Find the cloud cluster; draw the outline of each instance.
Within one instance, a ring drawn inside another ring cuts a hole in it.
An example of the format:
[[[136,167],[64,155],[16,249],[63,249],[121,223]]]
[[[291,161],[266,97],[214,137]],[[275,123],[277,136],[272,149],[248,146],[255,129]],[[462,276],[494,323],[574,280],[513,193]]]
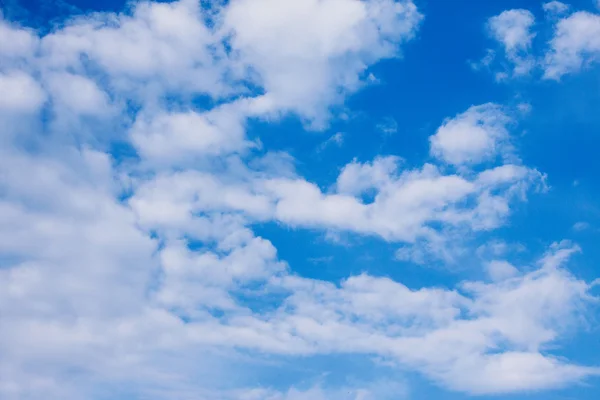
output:
[[[571,7],[567,4],[557,1],[553,1],[542,4],[546,19],[543,24],[552,24],[553,28],[552,36],[542,51],[534,51],[533,42],[537,35],[535,28],[535,18],[531,11],[523,9],[513,9],[504,11],[500,14],[489,18],[487,24],[490,36],[502,46],[506,62],[510,66],[510,70],[497,72],[495,77],[499,80],[527,75],[537,70],[542,72],[543,78],[557,80],[567,74],[577,72],[583,68],[596,62],[600,54],[600,15],[587,11],[579,11],[570,13]],[[492,63],[496,55],[495,51],[490,49],[487,55],[478,63],[473,65],[478,69],[482,66],[489,67]]]
[[[301,119],[308,128],[324,128],[344,98],[368,83],[368,68],[382,59],[400,56],[400,45],[413,38],[422,18],[412,0],[233,1],[208,7],[197,1],[183,0],[171,3],[141,2],[122,14],[100,13],[73,18],[44,35],[1,19],[0,36],[0,132],[0,316],[0,398],[104,398],[116,392],[151,399],[337,399],[378,399],[405,396],[407,389],[392,381],[339,388],[267,388],[232,382],[236,366],[255,365],[262,354],[285,364],[285,357],[340,354],[365,355],[413,369],[446,388],[474,394],[498,393],[563,386],[599,373],[596,368],[576,365],[547,353],[551,345],[575,327],[595,300],[589,292],[595,284],[576,279],[563,266],[578,247],[567,242],[554,245],[537,265],[517,267],[498,257],[484,264],[491,280],[463,282],[455,288],[433,287],[412,288],[388,278],[364,273],[333,282],[299,276],[279,255],[270,239],[255,234],[254,225],[271,221],[286,227],[373,236],[408,249],[407,257],[416,261],[426,253],[446,260],[449,237],[492,230],[504,224],[515,202],[524,202],[528,194],[545,186],[544,175],[513,157],[510,112],[495,104],[476,105],[444,122],[430,138],[431,162],[408,168],[399,157],[389,155],[347,163],[329,188],[299,176],[289,155],[261,149],[260,139],[248,137],[247,124],[255,118],[270,123],[290,114]],[[498,30],[513,48],[523,33],[499,20]]]
[[[568,11],[570,7],[569,5],[556,0],[555,0],[542,4],[542,8],[546,14],[547,14],[552,17],[560,16],[561,15]]]
[[[557,0],[542,4],[546,15],[546,23],[553,24],[553,31],[552,36],[542,53],[533,51],[533,40],[536,36],[534,29],[535,19],[531,11],[520,9],[507,10],[488,20],[488,26],[492,37],[501,44],[504,49],[506,60],[511,66],[512,72],[496,72],[496,78],[502,80],[507,78],[528,75],[533,71],[540,70],[544,79],[551,79],[558,80],[564,75],[577,72],[597,61],[600,54],[600,15],[587,11],[580,11],[569,13],[572,7]],[[494,50],[488,50],[488,54],[476,67],[484,66],[489,67],[495,56]]]

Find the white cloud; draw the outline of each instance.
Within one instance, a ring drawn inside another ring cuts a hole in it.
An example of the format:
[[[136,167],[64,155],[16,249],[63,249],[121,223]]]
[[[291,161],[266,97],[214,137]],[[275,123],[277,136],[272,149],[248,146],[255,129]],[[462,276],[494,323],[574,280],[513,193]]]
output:
[[[12,71],[7,73],[0,73],[0,92],[3,94],[0,97],[0,113],[30,113],[38,111],[46,99],[46,95],[38,82],[28,75],[20,71]]]
[[[502,44],[507,58],[513,65],[513,69],[512,73],[516,76],[528,74],[535,64],[533,58],[528,54],[535,34],[531,31],[536,19],[530,11],[522,9],[513,9],[504,11],[500,14],[489,19],[488,24],[492,37]]]
[[[4,19],[0,12],[0,56],[3,62],[3,63],[14,62],[21,62],[33,56],[36,50],[38,39],[32,32],[21,27],[13,26],[6,21]]]
[[[515,51],[522,49],[526,49],[531,46],[531,42],[534,36],[530,30],[535,21],[533,14],[527,10],[518,9],[504,11],[500,14],[489,19],[488,23],[494,37],[504,45],[507,52]]]
[[[63,28],[43,37],[40,44],[42,57],[40,62],[43,67],[54,69],[73,69],[78,72],[85,71],[88,65],[104,71],[111,80],[112,87],[123,95],[140,101],[154,99],[165,92],[192,93],[205,92],[216,95],[225,91],[222,81],[223,68],[220,64],[223,55],[219,43],[220,39],[203,23],[204,16],[198,2],[186,0],[169,3],[141,2],[134,5],[132,15],[122,14],[100,13],[76,19]],[[81,61],[86,60],[87,65]]]
[[[544,77],[548,79],[558,79],[562,76],[569,73],[577,72],[589,64],[595,62],[600,54],[600,15],[587,12],[576,12],[567,17],[562,19],[557,22],[553,38],[550,42],[550,50],[545,54]]]
[[[354,161],[343,168],[337,180],[336,185],[338,191],[344,194],[359,195],[371,189],[379,189],[392,181],[397,173],[398,167],[402,160],[399,157],[393,156],[375,158],[374,162],[362,164]]]
[[[170,164],[174,163],[185,164],[207,155],[217,156],[240,151],[251,146],[245,139],[244,118],[237,109],[229,104],[203,113],[199,113],[192,111],[167,113],[162,111],[139,115],[130,132],[132,142],[138,150],[141,156],[155,163]]]
[[[569,10],[570,6],[567,4],[563,3],[559,1],[554,0],[546,3],[543,3],[542,7],[545,13],[550,16],[553,17],[559,16],[563,14]]]
[[[275,200],[274,219],[294,226],[321,227],[382,236],[385,240],[412,242],[419,238],[431,238],[435,236],[430,224],[464,227],[477,230],[497,227],[509,213],[509,202],[516,196],[521,196],[523,188],[529,187],[540,179],[539,173],[525,168],[515,167],[513,175],[512,166],[484,172],[474,182],[458,175],[443,175],[433,165],[426,165],[420,170],[408,170],[397,176],[377,176],[382,180],[369,182],[363,178],[382,172],[370,165],[364,165],[365,170],[351,164],[342,174],[342,189],[359,194],[366,190],[373,190],[373,200],[364,200],[353,195],[342,193],[325,194],[315,185],[303,180],[271,180],[264,182],[265,191]],[[349,173],[355,170],[351,179]],[[463,208],[462,204],[470,204]]]
[[[547,17],[547,22],[554,24],[554,32],[545,51],[541,56],[532,54],[532,42],[536,35],[534,31],[535,19],[530,11],[522,9],[507,10],[489,19],[487,23],[491,36],[503,45],[507,61],[512,65],[512,71],[495,71],[496,80],[503,81],[515,76],[527,75],[535,68],[540,68],[543,72],[543,79],[559,80],[564,75],[578,72],[597,62],[600,52],[600,15],[594,12],[584,11],[571,12],[571,6],[559,1],[550,1],[541,5]],[[496,55],[492,50],[488,49],[488,55],[479,62],[472,64],[473,68],[489,67]]]
[[[493,104],[485,104],[478,106],[472,106],[465,112],[444,122],[434,135],[430,137],[431,151],[432,155],[444,161],[454,165],[475,164],[494,159],[499,155],[507,155],[511,150],[507,125],[511,122],[511,118],[505,114],[500,106]]]
[[[239,0],[231,3],[224,14],[224,29],[232,34],[231,43],[242,66],[249,68],[250,74],[265,90],[267,95],[280,109],[294,111],[311,121],[315,127],[320,127],[324,122],[328,105],[338,103],[340,94],[351,93],[362,85],[363,75],[368,65],[379,59],[398,56],[397,44],[412,38],[422,17],[412,2],[383,0],[371,1],[343,0],[307,1]]]
[[[284,263],[278,262],[276,255],[276,250],[270,242],[260,238],[252,237],[250,232],[237,232],[232,234],[219,243],[220,252],[211,252],[193,253],[187,248],[186,243],[169,243],[161,252],[161,262],[164,273],[161,287],[156,296],[158,303],[163,307],[176,310],[181,315],[194,316],[206,309],[217,308],[221,310],[230,310],[238,308],[235,301],[228,293],[245,285],[250,285],[257,281],[261,282],[278,273],[285,271],[286,267]],[[241,233],[248,237],[237,240],[230,249],[228,241],[234,235]],[[225,257],[220,253],[226,252]]]
[[[515,276],[519,273],[518,269],[511,264],[506,261],[498,260],[494,260],[489,262],[486,266],[486,271],[491,279],[494,281],[501,281]]]
[[[46,80],[55,108],[64,108],[68,112],[78,115],[97,115],[101,116],[107,114],[110,110],[110,101],[107,94],[100,89],[93,81],[85,77],[68,73],[51,74]]]

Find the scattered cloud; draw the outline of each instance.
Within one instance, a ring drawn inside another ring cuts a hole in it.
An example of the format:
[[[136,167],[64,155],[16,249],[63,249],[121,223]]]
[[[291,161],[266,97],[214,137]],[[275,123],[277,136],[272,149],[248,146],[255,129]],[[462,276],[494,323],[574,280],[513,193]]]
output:
[[[490,67],[494,61],[496,57],[496,53],[495,51],[491,49],[487,49],[486,52],[485,56],[480,60],[477,62],[469,62],[469,64],[473,70],[477,71],[483,69],[490,69]]]
[[[422,17],[412,1],[318,1],[314,0],[306,1],[241,0],[231,4],[224,14],[223,27],[226,31],[235,32],[230,42],[237,50],[238,60],[241,66],[253,72],[254,81],[266,90],[266,99],[281,109],[291,110],[310,120],[313,127],[318,128],[325,123],[327,105],[339,102],[341,94],[355,91],[362,85],[361,79],[365,72],[365,66],[376,60],[395,56],[398,44],[413,37]]]
[[[571,14],[567,17],[562,19],[557,22],[553,38],[550,42],[550,49],[546,54],[544,64],[544,77],[547,79],[558,79],[565,74],[576,72],[595,61],[600,53],[600,15],[582,11]]]
[[[530,75],[533,70],[541,70],[544,79],[559,80],[563,75],[577,72],[596,62],[600,51],[600,43],[597,38],[600,37],[600,15],[594,12],[584,11],[571,12],[571,6],[558,1],[553,1],[542,4],[547,18],[546,23],[553,25],[553,33],[543,52],[533,52],[533,40],[537,37],[535,16],[530,11],[523,9],[510,9],[490,18],[486,24],[491,36],[502,45],[507,62],[512,66],[509,70],[494,70],[491,66],[499,58],[496,50],[488,49],[486,54],[478,63],[471,63],[472,69],[477,70],[484,68],[492,71],[497,81],[505,81],[513,77]]]
[[[478,106],[473,106],[463,113],[458,115],[454,118],[446,120],[434,135],[430,137],[431,155],[453,165],[474,164],[488,160],[492,160],[499,155],[507,156],[512,148],[507,127],[511,123],[511,119],[500,106],[491,103]]]
[[[328,139],[323,142],[318,146],[317,151],[322,151],[331,146],[341,147],[343,145],[344,141],[344,134],[341,132],[337,132],[329,137]]]
[[[506,58],[512,65],[511,76],[517,76],[527,75],[535,65],[535,61],[529,53],[535,33],[532,32],[532,28],[535,23],[535,17],[530,11],[522,9],[513,9],[504,11],[499,15],[492,17],[488,20],[488,28],[492,37],[500,43],[503,47]]]
[[[562,15],[568,11],[570,7],[568,4],[563,3],[559,1],[554,0],[546,3],[543,3],[542,7],[545,13],[549,16],[553,18]]]
[[[398,130],[398,126],[397,122],[394,118],[390,117],[386,117],[379,123],[376,126],[377,129],[384,134],[387,135],[395,134]]]
[[[301,174],[294,158],[279,149],[264,149],[260,138],[247,133],[254,123],[272,124],[289,117],[300,119],[306,129],[325,129],[346,98],[374,80],[369,68],[384,59],[399,57],[402,45],[415,37],[423,16],[411,0],[237,0],[208,6],[192,0],[169,2],[138,2],[120,13],[98,12],[67,19],[46,34],[0,19],[0,141],[0,313],[3,322],[0,340],[0,397],[8,399],[101,398],[120,395],[150,399],[395,399],[409,396],[409,384],[381,377],[368,382],[345,382],[337,385],[270,382],[256,385],[267,361],[279,368],[311,356],[368,356],[418,373],[446,389],[472,394],[494,394],[561,387],[600,374],[597,367],[576,364],[550,351],[581,324],[597,301],[590,292],[595,285],[573,276],[565,266],[580,248],[566,241],[552,245],[535,264],[514,268],[505,242],[486,243],[478,253],[487,280],[466,279],[459,284],[410,286],[405,281],[366,272],[350,274],[335,282],[299,274],[300,269],[282,257],[268,233],[269,229],[301,229],[334,238],[365,236],[399,248],[396,257],[418,262],[439,259],[449,263],[465,248],[465,237],[505,226],[514,206],[545,187],[545,175],[518,160],[511,138],[512,119],[502,106],[491,103],[475,106],[445,121],[429,139],[431,160],[409,166],[397,155],[378,155],[366,160],[350,159],[328,185]],[[517,66],[532,41],[533,16],[514,9],[491,19],[490,28]],[[341,132],[324,141],[322,147],[344,144]],[[378,129],[391,134],[398,126],[391,118]],[[594,43],[587,35],[578,51],[588,54]],[[565,65],[563,49],[547,65]],[[122,145],[131,157],[113,150]],[[311,262],[330,262],[328,256]]]
[[[578,232],[586,230],[590,227],[590,224],[584,221],[579,221],[574,224],[572,228],[574,231],[578,231]]]
[[[524,102],[523,103],[519,103],[517,106],[518,111],[522,113],[523,114],[528,114],[530,113],[532,109],[532,105],[530,103]]]

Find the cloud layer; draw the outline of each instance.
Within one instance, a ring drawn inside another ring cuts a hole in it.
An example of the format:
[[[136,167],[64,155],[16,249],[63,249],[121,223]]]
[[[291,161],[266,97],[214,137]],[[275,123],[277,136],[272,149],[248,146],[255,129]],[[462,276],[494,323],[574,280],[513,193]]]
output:
[[[410,167],[396,154],[345,163],[330,186],[302,177],[290,155],[264,148],[259,138],[247,134],[250,122],[275,123],[287,117],[298,118],[307,130],[324,129],[352,94],[369,84],[368,68],[385,59],[401,57],[402,44],[414,39],[423,17],[411,0],[234,1],[207,7],[193,0],[169,3],[141,2],[124,13],[98,13],[71,18],[44,35],[4,19],[0,21],[0,141],[0,313],[2,320],[0,350],[0,398],[106,398],[117,392],[150,399],[347,399],[382,399],[408,395],[401,382],[358,383],[334,389],[320,386],[276,388],[229,384],[235,368],[263,357],[285,362],[294,357],[357,354],[416,371],[447,389],[473,394],[491,394],[560,387],[597,375],[600,370],[553,356],[550,347],[577,326],[595,302],[591,284],[572,275],[565,266],[580,248],[569,242],[554,243],[533,265],[514,265],[500,257],[481,263],[490,279],[465,281],[454,287],[433,286],[411,287],[387,277],[361,273],[333,282],[303,276],[279,256],[272,241],[257,234],[257,224],[274,223],[281,227],[371,237],[399,247],[398,256],[420,264],[432,259],[453,263],[453,250],[465,244],[460,238],[504,227],[515,205],[546,189],[545,174],[519,160],[512,132],[519,120],[509,108],[493,103],[472,106],[441,122],[429,138],[429,159]],[[594,49],[594,14],[576,13],[559,22],[545,73],[554,78],[578,68]],[[509,12],[489,22],[508,54],[526,51],[532,38],[530,14]],[[585,38],[571,25],[574,19],[586,20]]]

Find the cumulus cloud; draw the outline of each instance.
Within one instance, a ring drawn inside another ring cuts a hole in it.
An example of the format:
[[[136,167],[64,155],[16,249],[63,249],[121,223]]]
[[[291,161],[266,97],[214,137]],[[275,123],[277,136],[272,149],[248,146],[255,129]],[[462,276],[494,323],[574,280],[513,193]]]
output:
[[[177,165],[195,161],[200,157],[208,155],[219,156],[241,151],[254,145],[245,139],[244,116],[233,103],[201,113],[195,111],[177,112],[169,112],[160,111],[156,113],[139,114],[129,133],[133,144],[137,149],[140,155],[150,162],[166,165],[173,164]]]
[[[586,11],[571,12],[571,6],[558,1],[552,1],[543,4],[547,25],[553,24],[552,36],[543,52],[532,52],[533,41],[537,34],[534,30],[535,22],[534,16],[530,11],[522,9],[507,10],[489,19],[487,25],[490,35],[502,45],[507,60],[511,66],[510,71],[502,70],[495,72],[497,80],[504,80],[511,77],[527,75],[535,69],[543,71],[543,79],[559,80],[564,75],[578,72],[596,63],[600,52],[600,44],[598,40],[600,29],[600,15],[594,12]],[[488,48],[486,57],[476,63],[472,63],[473,69],[489,68],[498,56],[496,51]]]
[[[34,55],[39,41],[38,37],[34,35],[32,31],[13,25],[3,19],[2,13],[0,16],[0,55],[4,63],[9,63],[22,66],[24,61],[25,61]]]
[[[140,101],[154,99],[165,92],[190,93],[204,92],[216,95],[227,90],[221,83],[223,72],[221,62],[224,57],[218,36],[203,23],[204,16],[198,2],[186,0],[169,3],[143,2],[134,5],[131,14],[100,13],[82,17],[67,22],[66,26],[41,38],[39,45],[40,65],[50,69],[70,69],[83,72],[90,70],[103,71],[111,81],[113,89],[121,95]]]
[[[513,277],[519,273],[518,269],[507,261],[498,260],[494,260],[487,263],[486,270],[490,278],[494,281],[498,281]]]
[[[0,73],[0,90],[3,94],[0,100],[0,112],[5,113],[29,113],[38,111],[46,100],[46,94],[37,81],[27,74],[20,71],[12,71],[5,73]]]
[[[586,66],[596,61],[600,53],[600,15],[583,11],[571,14],[567,17],[562,19],[557,22],[554,34],[550,44],[550,48],[545,57],[544,73],[544,77],[548,79],[558,79],[565,74],[577,72]]]
[[[453,165],[474,164],[493,159],[500,155],[507,155],[511,150],[507,126],[511,123],[511,119],[500,106],[493,104],[486,104],[478,106],[473,106],[463,113],[445,122],[430,139],[431,149],[431,155]]]
[[[49,90],[52,94],[52,99],[56,107],[63,107],[68,112],[78,115],[102,115],[110,112],[110,100],[107,94],[101,90],[95,82],[85,77],[68,73],[53,74],[47,78],[47,83]]]
[[[498,15],[493,17],[488,21],[491,31],[495,38],[503,44],[508,52],[514,51],[520,49],[525,49],[530,46],[533,35],[530,31],[531,26],[534,24],[535,20],[531,12],[521,9],[514,9],[505,11]]]
[[[534,59],[528,54],[535,34],[531,31],[536,19],[530,11],[522,9],[513,9],[504,11],[499,15],[492,17],[488,21],[488,26],[491,36],[502,45],[507,59],[513,65],[512,74],[514,76],[527,75],[535,65]]]
[[[223,29],[232,33],[231,42],[242,68],[246,67],[253,79],[265,89],[267,97],[279,108],[294,111],[311,120],[315,127],[322,126],[327,115],[322,113],[326,105],[337,103],[340,95],[354,91],[362,85],[366,66],[378,59],[397,56],[398,44],[413,37],[422,16],[411,1],[398,2],[386,0],[376,1],[330,0],[287,1],[264,0],[259,1],[239,0],[232,3],[223,15]]]

